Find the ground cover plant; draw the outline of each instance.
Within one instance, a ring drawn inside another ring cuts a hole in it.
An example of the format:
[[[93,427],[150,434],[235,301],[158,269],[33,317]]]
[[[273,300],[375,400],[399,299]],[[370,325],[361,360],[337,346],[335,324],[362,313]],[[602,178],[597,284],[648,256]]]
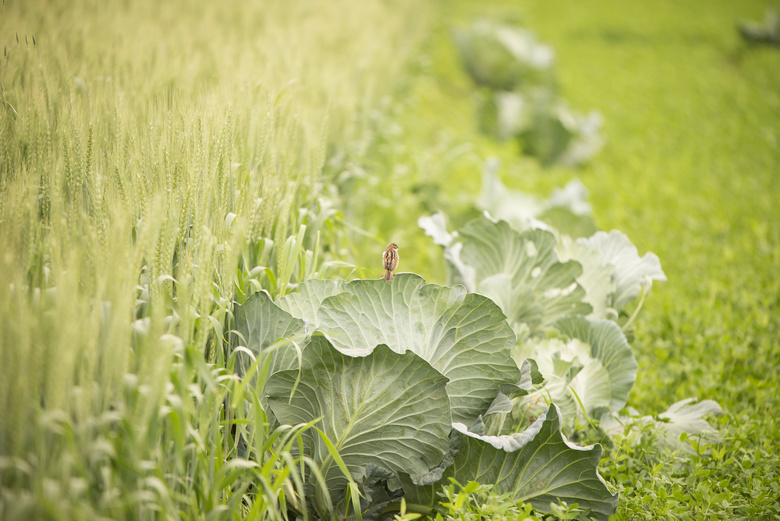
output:
[[[779,53],[770,46],[748,46],[733,29],[738,21],[762,19],[766,3],[662,3],[639,7],[601,0],[578,7],[567,2],[430,4],[367,2],[233,4],[119,3],[97,10],[87,3],[4,2],[0,26],[4,53],[0,67],[0,288],[0,515],[3,519],[140,518],[266,518],[385,514],[411,520],[422,511],[440,519],[605,517],[615,509],[617,519],[777,518],[777,310],[780,239],[777,210]],[[602,112],[605,148],[579,171],[521,156],[520,141],[498,141],[480,126],[474,82],[464,69],[452,32],[484,17],[521,23],[555,51],[558,81],[572,109]],[[496,458],[522,464],[538,448],[585,455],[587,478],[602,499],[584,498],[576,480],[567,492],[528,494],[522,474],[494,476]],[[392,284],[380,280],[379,254],[391,239],[401,245],[401,269]],[[598,248],[610,244],[640,263],[638,285]],[[499,236],[515,265],[479,250]],[[472,307],[486,327],[457,323]],[[394,425],[377,440],[373,421]],[[464,389],[473,378],[481,385],[473,396]],[[386,401],[388,408],[349,408]],[[401,409],[425,411],[401,419]]]

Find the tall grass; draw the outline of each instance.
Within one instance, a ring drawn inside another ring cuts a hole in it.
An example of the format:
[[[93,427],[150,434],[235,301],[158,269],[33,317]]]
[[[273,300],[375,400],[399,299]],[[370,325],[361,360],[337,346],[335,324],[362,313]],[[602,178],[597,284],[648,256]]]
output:
[[[282,1],[244,2],[170,1],[96,2],[88,0],[40,2],[5,0],[0,18],[3,55],[0,65],[0,438],[0,519],[279,518],[289,505],[306,512],[300,475],[308,464],[289,455],[297,432],[270,432],[256,393],[232,375],[235,356],[222,348],[229,335],[232,302],[260,288],[282,293],[299,277],[316,270],[339,246],[327,200],[329,176],[325,161],[359,144],[377,100],[389,92],[424,24],[424,10],[414,2]],[[237,432],[255,449],[255,462],[239,459]]]

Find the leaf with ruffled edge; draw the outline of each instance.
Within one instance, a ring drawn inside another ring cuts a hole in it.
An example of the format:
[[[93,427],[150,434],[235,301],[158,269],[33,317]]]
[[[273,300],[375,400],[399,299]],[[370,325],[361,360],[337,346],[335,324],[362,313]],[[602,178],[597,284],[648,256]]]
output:
[[[351,356],[338,351],[322,335],[315,335],[304,351],[299,384],[297,370],[280,371],[269,377],[266,388],[267,398],[274,415],[283,424],[296,425],[320,419],[316,424],[334,445],[354,480],[362,480],[370,464],[396,473],[425,473],[439,464],[448,449],[451,425],[450,404],[445,387],[448,379],[411,351],[400,355],[384,345],[378,345],[361,355]],[[344,492],[348,481],[334,462],[326,445],[319,435],[311,435],[307,440],[307,452],[320,467],[330,491]]]
[[[471,426],[470,430],[475,433],[496,435],[503,434],[510,434],[517,431],[518,426],[511,416],[516,407],[514,399],[527,396],[532,393],[533,387],[541,384],[544,380],[534,360],[525,360],[521,365],[521,380],[515,384],[506,384],[502,385],[497,395],[486,412]]]
[[[505,436],[482,436],[469,432],[463,424],[452,424],[461,434],[460,449],[454,465],[445,477],[453,476],[460,483],[476,481],[482,484],[495,484],[499,494],[511,493],[514,500],[529,503],[539,512],[551,513],[550,504],[565,501],[570,504],[577,503],[581,509],[587,509],[594,518],[607,520],[616,510],[618,497],[610,492],[597,470],[602,450],[600,445],[581,447],[569,443],[560,431],[559,411],[554,404],[524,432]]]
[[[571,315],[586,315],[591,312],[591,306],[583,301],[586,293],[575,280],[583,270],[576,261],[559,262],[555,249],[557,240],[553,233],[540,229],[530,229],[523,232],[514,231],[505,221],[493,222],[483,217],[469,222],[459,233],[458,240],[463,246],[460,257],[464,263],[476,270],[476,291],[490,297],[504,310],[512,327],[520,335],[528,328],[532,332],[548,329],[558,318]]]
[[[625,406],[628,395],[636,379],[638,365],[623,332],[614,322],[605,320],[594,321],[581,317],[566,317],[553,324],[565,339],[552,338],[526,342],[515,347],[512,354],[517,362],[530,358],[536,360],[540,371],[545,378],[544,388],[539,392],[560,406],[563,411],[566,424],[571,425],[582,406],[588,415],[596,415],[605,409],[619,410]]]
[[[324,300],[319,311],[320,329],[338,350],[353,356],[361,356],[371,351],[376,344],[385,344],[398,353],[412,351],[428,362],[450,380],[447,386],[454,420],[471,422],[490,405],[502,383],[518,383],[521,374],[508,353],[515,342],[515,336],[498,306],[484,296],[468,293],[462,286],[446,287],[426,283],[421,277],[413,274],[398,274],[391,283],[383,280],[355,280],[346,285],[343,292]]]
[[[712,400],[705,400],[699,401],[695,398],[689,398],[675,403],[664,412],[658,415],[659,425],[663,430],[667,445],[680,441],[680,435],[686,433],[689,437],[700,436],[706,441],[712,442],[717,436],[717,431],[702,417],[706,415],[720,415],[722,410],[719,404]]]
[[[476,286],[476,272],[474,268],[464,264],[460,257],[460,253],[464,244],[458,242],[454,244],[454,239],[458,236],[457,232],[448,233],[443,213],[440,211],[430,216],[422,217],[418,218],[418,226],[424,230],[426,234],[432,238],[434,243],[444,247],[444,255],[447,271],[447,280],[449,285],[461,284],[472,292]]]
[[[612,297],[616,288],[614,277],[615,267],[604,263],[601,252],[595,250],[580,240],[574,240],[564,235],[560,240],[556,251],[562,260],[574,259],[582,265],[583,271],[581,275],[577,277],[577,281],[586,292],[585,301],[593,307],[592,311],[587,318],[597,319],[617,318],[617,311],[612,309]]]
[[[609,232],[599,232],[586,239],[578,239],[577,242],[601,254],[601,265],[611,265],[614,269],[612,278],[615,284],[615,288],[609,302],[610,306],[619,312],[643,293],[647,294],[651,289],[653,281],[667,281],[666,276],[662,270],[659,258],[650,251],[640,258],[636,246],[630,241],[626,235],[616,230]],[[575,251],[573,256],[576,260],[579,255]]]
[[[443,472],[442,483],[452,478],[463,484],[473,481],[486,485],[495,485],[497,494],[511,494],[513,500],[529,503],[539,512],[551,513],[550,504],[565,501],[569,504],[577,503],[580,509],[591,511],[588,515],[596,519],[607,520],[617,509],[618,495],[611,493],[596,469],[602,453],[601,445],[581,447],[570,443],[560,431],[560,413],[553,403],[526,431],[504,436],[483,436],[470,431],[464,424],[454,423],[453,426],[459,437],[459,448],[454,464]],[[408,476],[400,475],[407,502],[415,505],[418,510],[432,509],[436,495],[437,485],[416,486]]]
[[[633,408],[628,408],[629,415],[621,414],[613,411],[603,414],[600,421],[600,427],[611,436],[622,433],[627,429],[635,430],[647,425],[654,425],[658,432],[658,443],[672,449],[681,449],[692,454],[696,450],[688,443],[683,442],[680,438],[682,434],[686,434],[689,438],[698,438],[703,443],[714,443],[718,437],[718,431],[705,420],[704,415],[720,415],[722,410],[719,404],[712,400],[705,400],[699,401],[695,398],[688,398],[672,404],[665,412],[659,414],[657,420],[650,415],[642,416]]]

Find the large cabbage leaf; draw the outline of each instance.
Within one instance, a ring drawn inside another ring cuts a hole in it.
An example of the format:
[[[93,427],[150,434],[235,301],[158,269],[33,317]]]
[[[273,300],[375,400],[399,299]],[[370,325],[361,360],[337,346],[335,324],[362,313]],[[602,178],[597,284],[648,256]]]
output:
[[[617,318],[617,312],[612,307],[612,297],[616,288],[614,277],[615,268],[610,264],[604,263],[602,254],[581,240],[573,240],[567,236],[561,236],[557,251],[562,260],[574,259],[582,265],[583,271],[576,281],[586,290],[585,301],[592,306],[592,311],[587,318],[599,319]]]
[[[513,348],[513,356],[518,363],[528,358],[534,359],[545,379],[544,388],[523,400],[527,405],[536,400],[541,404],[546,397],[561,407],[566,424],[571,425],[583,408],[588,416],[599,416],[605,410],[617,411],[623,408],[637,375],[637,363],[623,332],[614,322],[605,320],[594,321],[581,317],[566,317],[555,323],[555,327],[564,338],[551,338],[525,342]]]
[[[675,403],[664,412],[658,415],[659,423],[664,441],[668,446],[681,441],[680,437],[684,433],[690,437],[698,436],[705,442],[714,442],[717,438],[717,431],[703,417],[707,415],[720,415],[722,410],[719,404],[712,400],[705,400],[699,401],[695,398],[689,398]],[[685,445],[686,449],[693,451],[692,447]]]
[[[521,433],[505,436],[482,436],[469,432],[464,425],[453,425],[461,434],[461,446],[452,470],[452,476],[461,483],[476,481],[483,484],[496,484],[499,493],[511,493],[514,500],[530,503],[540,512],[550,513],[550,504],[565,501],[570,504],[577,503],[581,509],[589,509],[593,518],[606,520],[617,510],[617,494],[612,495],[596,469],[602,453],[600,445],[583,447],[570,444],[560,430],[560,420],[558,408],[554,404],[528,429]]]
[[[636,246],[621,232],[614,230],[608,233],[604,232],[598,232],[586,239],[582,238],[577,239],[577,244],[582,247],[570,250],[571,258],[582,262],[586,268],[591,267],[596,271],[600,266],[612,266],[612,280],[615,286],[613,292],[608,297],[606,305],[619,312],[642,294],[646,294],[651,290],[653,280],[666,281],[667,279],[661,267],[660,260],[654,253],[649,252],[640,258]],[[591,256],[588,251],[597,252],[600,257],[600,264],[585,259]]]
[[[237,340],[232,341],[234,345],[242,345],[252,351],[257,358],[272,356],[270,372],[297,367],[298,352],[308,340],[306,333],[306,326],[304,321],[294,317],[274,304],[267,292],[262,291],[252,295],[243,305],[236,305],[235,310]],[[244,357],[238,357],[238,371],[243,374],[247,367],[249,360]],[[292,342],[298,342],[297,350]],[[287,339],[287,342],[278,342],[282,339]]]
[[[279,307],[298,319],[302,319],[309,325],[311,329],[318,328],[317,313],[321,304],[324,299],[341,292],[345,283],[341,280],[330,281],[332,280],[309,279],[299,284],[298,290],[280,298],[276,302]]]
[[[510,493],[514,500],[530,503],[538,511],[547,513],[551,512],[550,504],[565,501],[570,504],[577,503],[581,509],[590,510],[590,516],[596,519],[606,520],[616,511],[618,496],[610,492],[597,470],[602,450],[599,445],[582,447],[571,444],[560,431],[560,416],[557,406],[553,404],[527,429],[520,433],[502,436],[485,436],[474,433],[461,424],[452,424],[461,439],[455,463],[444,472],[444,479],[453,478],[462,484],[472,481],[496,486],[499,494]],[[401,476],[407,500],[424,506],[433,505],[435,487],[418,487],[406,476]]]
[[[355,280],[346,285],[342,292],[323,301],[318,313],[319,328],[339,351],[354,356],[365,356],[378,344],[385,344],[398,353],[413,351],[449,379],[447,389],[452,405],[452,416],[457,421],[472,422],[488,407],[502,384],[516,384],[522,378],[517,366],[509,355],[516,338],[500,308],[484,296],[467,292],[462,286],[446,287],[429,284],[415,274],[398,274],[391,283],[383,280]]]
[[[449,233],[447,229],[444,214],[440,211],[430,216],[426,216],[418,218],[418,224],[433,241],[444,248],[444,255],[447,271],[447,280],[449,285],[460,284],[471,290],[476,287],[476,271],[473,267],[465,265],[460,258],[460,252],[462,251],[463,243],[454,241],[458,234],[457,232]]]
[[[334,445],[353,479],[362,479],[371,465],[397,473],[424,473],[438,465],[448,449],[451,425],[450,404],[445,387],[448,379],[412,351],[400,354],[383,345],[378,345],[359,356],[351,356],[338,351],[322,335],[315,335],[303,352],[300,374],[297,370],[280,371],[270,376],[266,386],[267,399],[276,418],[283,424],[294,425],[316,421],[316,425]],[[332,458],[324,440],[317,434],[307,438],[307,451],[320,468],[329,490],[334,494],[345,491],[347,479]]]
[[[475,288],[470,288],[491,298],[504,310],[511,325],[519,335],[526,330],[533,332],[547,329],[559,318],[570,315],[585,315],[591,312],[591,306],[583,301],[585,292],[575,279],[583,272],[580,264],[574,261],[560,262],[555,251],[557,240],[553,233],[540,229],[529,229],[519,233],[504,221],[495,222],[483,217],[470,222],[460,231],[456,241],[463,245],[459,256],[463,263],[475,270]]]

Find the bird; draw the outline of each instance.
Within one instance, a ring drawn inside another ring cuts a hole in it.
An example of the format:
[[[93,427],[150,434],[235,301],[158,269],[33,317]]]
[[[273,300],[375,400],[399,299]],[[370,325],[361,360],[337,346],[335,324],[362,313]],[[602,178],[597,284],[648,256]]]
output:
[[[383,253],[383,267],[385,272],[382,278],[387,281],[393,281],[393,272],[398,268],[399,258],[398,252],[399,246],[395,243],[390,243]]]

